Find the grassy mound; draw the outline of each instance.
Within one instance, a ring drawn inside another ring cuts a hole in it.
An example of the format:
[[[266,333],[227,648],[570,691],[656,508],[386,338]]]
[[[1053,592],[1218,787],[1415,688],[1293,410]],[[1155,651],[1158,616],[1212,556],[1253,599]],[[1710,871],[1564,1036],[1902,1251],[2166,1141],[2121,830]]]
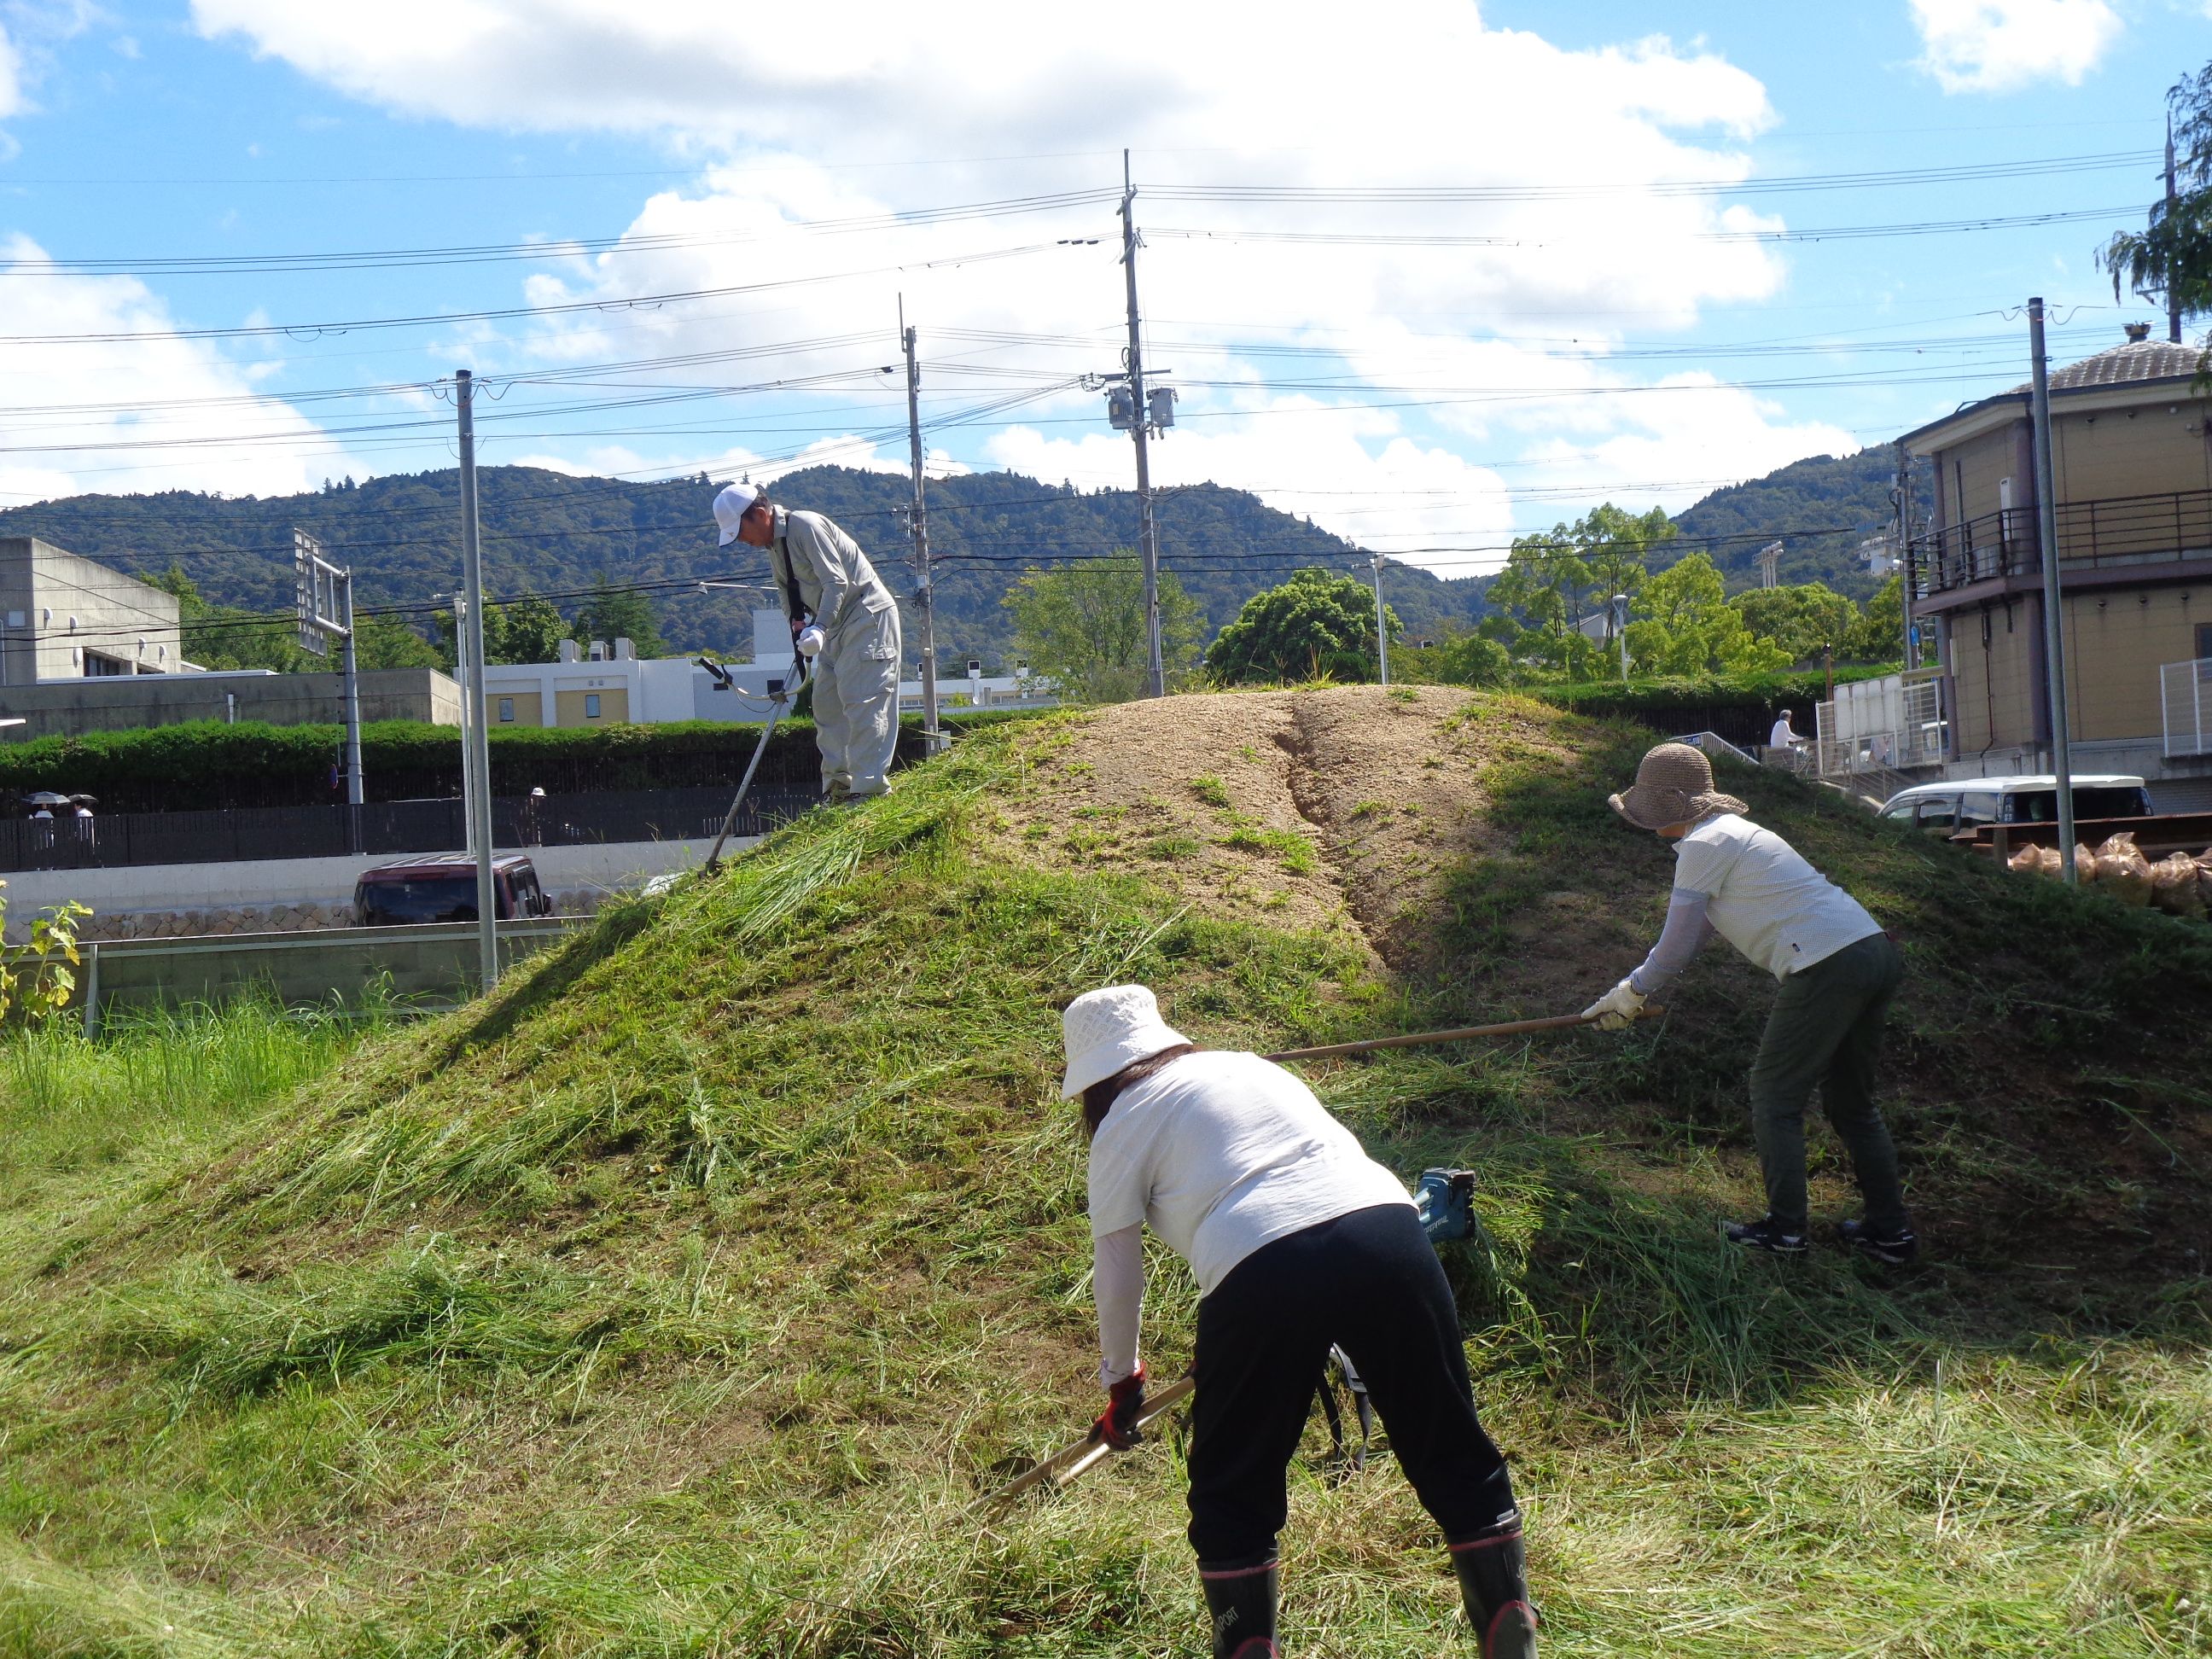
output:
[[[1355,690],[1186,700],[981,736],[866,810],[811,816],[717,878],[618,912],[470,1010],[363,1043],[304,1087],[276,1061],[106,1126],[58,1053],[1,1079],[0,1380],[0,1653],[1152,1655],[1199,1650],[1173,1438],[988,1528],[963,1513],[973,1494],[1071,1433],[1093,1409],[1081,1146],[1054,1091],[1058,1003],[1093,984],[1140,978],[1205,1042],[1260,1048],[1582,1005],[1632,963],[1664,907],[1668,851],[1612,823],[1601,801],[1646,738],[1514,701]],[[1753,972],[1712,957],[1690,975],[1663,1028],[1507,1048],[1418,1051],[1315,1070],[1322,1094],[1394,1168],[1452,1161],[1481,1171],[1486,1239],[1447,1249],[1486,1411],[1531,1505],[1533,1570],[1559,1652],[2193,1654],[2212,1644],[2212,1382],[2203,1346],[2206,1117],[2198,1034],[2212,958],[2185,926],[1987,871],[1764,774],[1730,786],[1906,936],[1897,1113],[1935,1262],[1892,1282],[1829,1254],[1781,1267],[1723,1254],[1712,1223],[1755,1191],[1739,1098],[1765,993]],[[1316,1458],[1296,1472],[1285,1614],[1293,1651],[1372,1655],[1452,1651],[1455,1596],[1424,1517],[1389,1463],[1338,1484]],[[1156,1256],[1146,1345],[1167,1370],[1188,1355],[1192,1291],[1178,1262]],[[1822,1148],[1815,1206],[1844,1206],[1832,1150]]]

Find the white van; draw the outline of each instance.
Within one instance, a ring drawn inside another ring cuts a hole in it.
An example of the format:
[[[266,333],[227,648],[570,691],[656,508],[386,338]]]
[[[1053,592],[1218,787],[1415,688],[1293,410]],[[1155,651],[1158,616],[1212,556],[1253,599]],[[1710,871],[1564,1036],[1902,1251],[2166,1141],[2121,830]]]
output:
[[[1881,809],[1881,817],[1912,823],[1923,830],[1948,835],[1967,832],[1982,823],[2049,823],[2057,819],[2057,779],[2051,775],[1950,780],[1912,787],[1890,798]],[[2151,816],[2152,807],[2144,779],[2135,775],[2075,774],[2071,780],[2075,817],[2078,821]]]

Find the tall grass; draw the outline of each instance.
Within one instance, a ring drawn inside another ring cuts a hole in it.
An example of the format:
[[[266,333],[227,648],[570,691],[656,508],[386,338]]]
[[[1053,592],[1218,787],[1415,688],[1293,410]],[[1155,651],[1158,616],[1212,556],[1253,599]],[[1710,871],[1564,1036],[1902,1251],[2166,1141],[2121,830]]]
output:
[[[363,1014],[287,1012],[268,1000],[249,998],[216,1007],[201,1006],[118,1016],[93,1041],[71,1020],[0,1032],[0,1204],[22,1200],[24,1186],[46,1177],[88,1172],[124,1161],[155,1164],[235,1126],[243,1116],[330,1070],[353,1046],[395,1022],[396,1011],[374,1000]]]

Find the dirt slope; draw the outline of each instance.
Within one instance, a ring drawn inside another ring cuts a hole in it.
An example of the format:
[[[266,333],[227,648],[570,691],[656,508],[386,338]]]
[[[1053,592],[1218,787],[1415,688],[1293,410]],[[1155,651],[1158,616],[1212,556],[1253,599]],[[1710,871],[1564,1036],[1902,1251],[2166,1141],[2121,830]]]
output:
[[[1411,969],[1432,957],[1447,871],[1498,846],[1480,778],[1485,767],[1518,756],[1566,753],[1542,720],[1499,708],[1470,713],[1466,692],[1443,687],[1348,687],[1325,690],[1194,696],[1109,707],[1081,727],[1035,743],[1030,788],[1007,804],[1006,832],[1022,857],[1063,866],[1122,866],[1164,880],[1193,905],[1228,914],[1341,932],[1382,963]]]

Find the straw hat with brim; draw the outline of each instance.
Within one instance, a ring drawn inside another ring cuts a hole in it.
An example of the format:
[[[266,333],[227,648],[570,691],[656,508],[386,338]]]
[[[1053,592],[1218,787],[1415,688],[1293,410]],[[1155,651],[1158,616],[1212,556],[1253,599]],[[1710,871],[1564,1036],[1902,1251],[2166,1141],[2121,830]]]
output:
[[[1718,813],[1747,811],[1745,801],[1715,791],[1710,762],[1699,750],[1686,744],[1668,743],[1652,747],[1640,763],[1634,784],[1627,791],[1608,797],[1611,808],[1633,825],[1655,831],[1679,823],[1692,823]]]
[[[1190,1041],[1162,1020],[1153,993],[1144,986],[1127,985],[1091,991],[1076,998],[1062,1013],[1066,1066],[1060,1097],[1068,1100],[1137,1061]]]

